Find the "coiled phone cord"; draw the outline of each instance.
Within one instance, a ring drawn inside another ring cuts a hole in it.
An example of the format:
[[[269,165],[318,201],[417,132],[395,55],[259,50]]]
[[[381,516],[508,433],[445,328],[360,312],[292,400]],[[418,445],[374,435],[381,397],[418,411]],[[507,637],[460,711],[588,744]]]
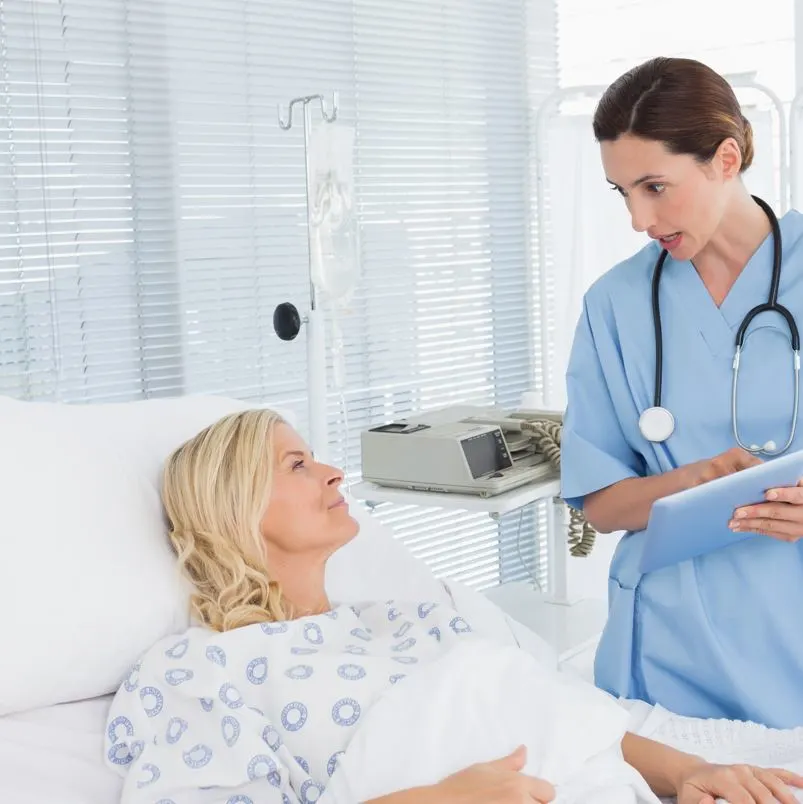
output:
[[[560,470],[561,462],[561,442],[562,424],[556,421],[540,420],[521,420],[521,430],[531,433],[537,450],[545,455],[555,469]],[[592,552],[596,538],[596,532],[586,519],[582,511],[569,506],[570,518],[568,530],[568,541],[570,549],[570,554],[574,557],[587,557]]]

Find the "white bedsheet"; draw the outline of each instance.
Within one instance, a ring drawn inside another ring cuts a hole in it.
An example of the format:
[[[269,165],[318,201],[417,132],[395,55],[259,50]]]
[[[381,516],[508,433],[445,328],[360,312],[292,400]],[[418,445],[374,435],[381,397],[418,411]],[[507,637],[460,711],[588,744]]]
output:
[[[0,801],[4,804],[118,804],[122,780],[106,768],[102,760],[103,734],[111,696],[0,717]]]

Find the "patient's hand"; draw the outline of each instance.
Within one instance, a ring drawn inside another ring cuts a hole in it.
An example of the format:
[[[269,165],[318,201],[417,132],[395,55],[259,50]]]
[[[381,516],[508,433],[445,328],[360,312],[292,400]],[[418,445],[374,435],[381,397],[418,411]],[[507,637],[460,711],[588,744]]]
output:
[[[715,804],[716,798],[722,798],[731,804],[797,804],[797,800],[788,787],[803,788],[803,778],[791,772],[775,769],[764,769],[746,765],[717,765],[702,763],[694,768],[679,786],[678,804]]]
[[[545,781],[524,775],[521,771],[526,762],[526,747],[521,746],[511,754],[494,761],[473,765],[448,777],[434,787],[433,792],[437,793],[437,800],[443,804],[521,804],[525,802],[536,802],[543,804],[553,801],[555,797],[555,791],[552,785]]]

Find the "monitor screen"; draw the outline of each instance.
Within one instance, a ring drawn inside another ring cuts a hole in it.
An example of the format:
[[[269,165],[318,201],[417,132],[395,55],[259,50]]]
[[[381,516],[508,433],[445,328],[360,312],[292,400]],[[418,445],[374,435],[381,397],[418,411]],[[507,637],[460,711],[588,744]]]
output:
[[[465,438],[460,442],[470,471],[474,479],[499,471],[510,468],[512,463],[500,431],[494,430]]]

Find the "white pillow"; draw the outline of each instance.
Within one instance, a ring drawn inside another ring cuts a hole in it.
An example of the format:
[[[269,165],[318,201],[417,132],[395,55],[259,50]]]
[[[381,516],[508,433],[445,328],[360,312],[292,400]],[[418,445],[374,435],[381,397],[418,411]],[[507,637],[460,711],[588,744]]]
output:
[[[0,607],[3,612],[3,642],[0,660],[0,714],[100,695],[114,690],[127,667],[158,638],[187,625],[187,593],[175,569],[175,562],[167,540],[159,494],[162,464],[170,451],[203,427],[229,412],[247,407],[245,403],[219,397],[188,397],[117,404],[77,405],[23,402],[0,397],[0,532],[3,542],[3,559],[0,563]]]
[[[4,613],[0,651],[0,714],[93,697],[113,692],[136,659],[162,636],[184,629],[188,622],[187,588],[179,578],[166,535],[159,494],[162,462],[175,447],[220,416],[254,405],[221,397],[185,397],[118,404],[74,405],[22,402],[0,397],[0,530],[4,547],[0,564],[0,609]],[[331,560],[326,583],[333,600],[363,600],[396,597],[439,599],[445,593],[430,571],[357,504],[351,509],[364,525],[359,537]],[[292,423],[293,415],[281,411]]]

